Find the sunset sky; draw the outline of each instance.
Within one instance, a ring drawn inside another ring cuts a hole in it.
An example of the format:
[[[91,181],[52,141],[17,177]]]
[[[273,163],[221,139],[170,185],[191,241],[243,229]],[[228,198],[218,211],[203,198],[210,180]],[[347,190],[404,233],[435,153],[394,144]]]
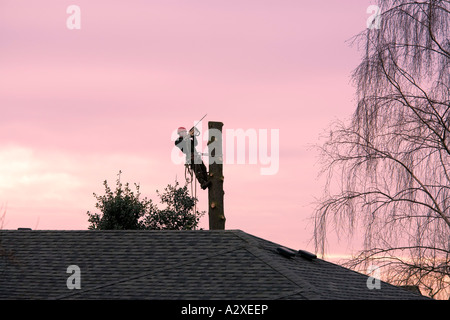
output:
[[[355,108],[355,91],[350,76],[359,63],[361,54],[348,40],[366,28],[368,6],[376,2],[367,0],[330,0],[314,1],[292,0],[132,0],[128,1],[78,0],[0,0],[0,203],[7,211],[3,225],[4,230],[28,227],[35,229],[88,229],[86,210],[96,211],[93,193],[104,194],[103,179],[113,187],[118,171],[122,171],[122,182],[139,183],[143,195],[158,201],[155,193],[176,180],[184,185],[184,166],[172,162],[172,133],[179,126],[190,127],[204,115],[209,114],[200,125],[206,133],[207,121],[222,121],[225,129],[279,130],[279,169],[274,175],[261,175],[261,168],[267,167],[259,158],[256,164],[224,164],[226,229],[237,229],[297,249],[315,250],[312,242],[313,226],[310,220],[316,199],[322,195],[325,179],[319,178],[318,152],[311,148],[335,119],[347,119]],[[70,4],[80,7],[81,29],[68,30],[66,22],[70,15],[65,11]],[[345,244],[330,243],[331,254],[346,254],[351,249]],[[199,210],[207,210],[207,192],[198,188]],[[208,229],[207,216],[201,219],[200,227]]]

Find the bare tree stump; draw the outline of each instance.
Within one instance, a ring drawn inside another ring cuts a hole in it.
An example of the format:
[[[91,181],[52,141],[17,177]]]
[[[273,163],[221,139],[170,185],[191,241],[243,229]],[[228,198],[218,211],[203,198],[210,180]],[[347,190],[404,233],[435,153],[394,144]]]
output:
[[[208,122],[209,136],[208,146],[209,162],[209,177],[211,184],[208,190],[208,200],[209,204],[208,208],[209,222],[209,230],[225,230],[224,199],[224,195],[223,184],[224,180],[223,171],[223,162],[222,139],[222,131],[223,123],[219,122]]]

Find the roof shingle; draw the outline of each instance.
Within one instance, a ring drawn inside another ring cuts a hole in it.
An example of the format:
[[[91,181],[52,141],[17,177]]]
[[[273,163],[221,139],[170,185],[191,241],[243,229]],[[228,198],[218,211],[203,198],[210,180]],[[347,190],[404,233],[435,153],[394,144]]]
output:
[[[379,290],[369,290],[366,284],[367,276],[319,259],[309,261],[298,256],[287,258],[277,253],[279,245],[238,230],[206,231],[124,231],[48,231],[2,230],[0,234],[0,246],[4,254],[0,256],[0,299],[190,299],[256,299],[260,300],[287,299],[420,299],[424,297],[383,282]],[[67,278],[71,275],[66,272],[68,265],[78,265],[81,271],[81,290],[69,290],[66,285]]]

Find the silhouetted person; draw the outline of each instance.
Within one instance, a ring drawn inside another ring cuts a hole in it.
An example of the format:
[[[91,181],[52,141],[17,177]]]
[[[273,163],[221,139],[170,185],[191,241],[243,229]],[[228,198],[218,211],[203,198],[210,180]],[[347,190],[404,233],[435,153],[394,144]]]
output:
[[[193,127],[188,133],[185,127],[180,127],[177,131],[179,138],[175,141],[175,145],[186,155],[186,164],[188,164],[194,173],[200,185],[203,190],[209,187],[211,183],[208,176],[206,167],[201,159],[201,155],[197,153],[195,147],[197,146],[198,142],[195,136],[195,130]]]

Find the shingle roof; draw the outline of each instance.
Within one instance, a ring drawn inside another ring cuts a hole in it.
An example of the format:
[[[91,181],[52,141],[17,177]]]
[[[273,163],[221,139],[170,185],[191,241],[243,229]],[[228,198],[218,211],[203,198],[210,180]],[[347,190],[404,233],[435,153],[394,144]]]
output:
[[[288,258],[278,253],[279,245],[238,230],[205,231],[35,231],[2,230],[0,234],[0,299],[234,299],[419,299],[424,297],[381,281],[381,289],[369,290],[366,284],[369,277],[320,259],[308,260],[298,256]],[[71,265],[78,265],[81,271],[81,289],[68,290],[66,283],[69,275],[66,268]]]

